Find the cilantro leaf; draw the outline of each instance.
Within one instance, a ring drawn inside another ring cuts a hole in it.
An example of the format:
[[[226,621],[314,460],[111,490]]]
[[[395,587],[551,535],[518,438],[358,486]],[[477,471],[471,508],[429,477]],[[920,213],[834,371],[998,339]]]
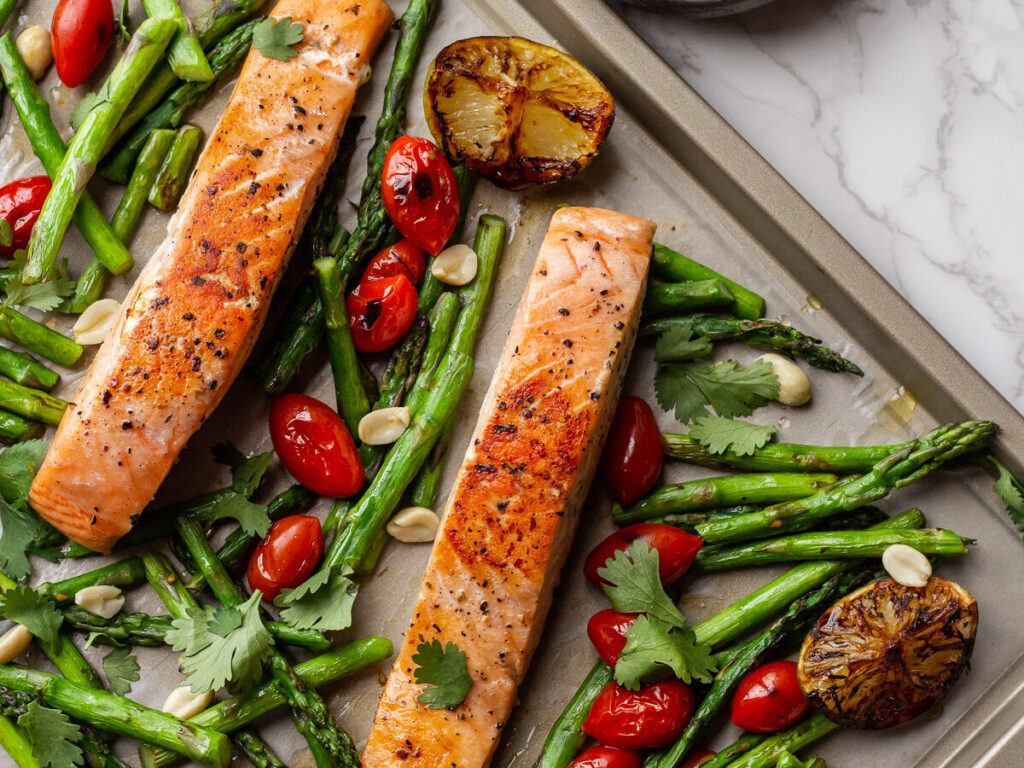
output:
[[[27,502],[30,485],[46,453],[48,445],[44,440],[35,439],[11,445],[0,454],[0,496],[12,505]]]
[[[627,632],[626,643],[615,666],[615,680],[628,690],[638,690],[643,683],[657,677],[667,668],[684,682],[689,683],[695,679],[705,683],[710,682],[717,667],[709,648],[698,643],[693,630],[675,627],[650,616],[640,615],[633,623]]]
[[[166,637],[174,651],[183,652],[182,668],[189,677],[189,683],[193,692],[218,689],[230,684],[240,689],[261,679],[263,662],[270,656],[272,640],[261,619],[259,602],[263,594],[257,589],[246,602],[236,608],[188,608],[185,617],[174,619]],[[235,620],[233,613],[241,617],[234,628],[227,629]],[[232,616],[226,619],[225,612]],[[227,630],[227,635],[218,634]]]
[[[111,650],[103,660],[102,665],[108,684],[109,690],[114,694],[123,696],[131,691],[132,683],[140,679],[139,671],[140,667],[136,658],[129,647],[119,647]]]
[[[447,642],[443,648],[440,641],[436,639],[428,642],[421,643],[412,658],[413,663],[417,665],[414,671],[414,679],[416,684],[427,686],[417,698],[419,702],[424,704],[430,709],[437,709],[441,708],[454,709],[464,700],[472,685],[472,679],[468,671],[466,654],[458,648],[455,643]]]
[[[13,240],[13,231],[9,222],[5,219],[0,218],[0,246],[7,247],[11,247]]]
[[[665,362],[677,362],[691,360],[708,356],[712,351],[712,343],[710,337],[699,335],[694,339],[692,320],[684,319],[684,321],[672,326],[659,335],[655,343],[655,360],[660,363]]]
[[[5,297],[4,304],[8,306],[18,306],[34,308],[44,312],[48,312],[56,309],[62,304],[63,300],[74,292],[76,283],[65,274],[59,273],[45,282],[32,285],[25,285],[19,277],[14,277],[7,281],[4,287]]]
[[[1024,534],[1024,485],[1013,476],[1009,470],[993,457],[989,455],[989,459],[998,470],[999,476],[993,487],[994,492],[1006,503],[1009,517],[1020,532]]]
[[[713,454],[719,454],[730,451],[739,456],[750,455],[768,442],[776,431],[776,427],[771,425],[758,425],[717,416],[707,415],[697,417],[689,432],[690,435]]]
[[[131,35],[129,11],[129,0],[123,0],[121,7],[115,20],[115,25],[121,39],[122,46],[127,46],[130,41]]]
[[[75,107],[69,119],[70,124],[73,129],[77,131],[81,126],[90,112],[97,106],[108,101],[109,97],[105,84],[99,91],[86,93]]]
[[[762,360],[756,360],[746,367],[730,360],[722,363],[701,362],[685,363],[667,363],[659,366],[655,376],[655,389],[658,402],[667,410],[674,410],[679,421],[686,423],[706,414],[706,406],[710,405],[721,417],[747,416],[776,396],[779,390],[778,377],[773,373],[771,364]]]
[[[602,587],[616,611],[627,613],[646,613],[672,626],[686,627],[686,620],[664,590],[659,576],[659,552],[643,540],[635,540],[626,551],[618,550],[597,573],[605,582]]]
[[[271,522],[267,513],[268,507],[264,505],[255,504],[240,494],[232,494],[217,501],[214,506],[212,512],[211,522],[227,518],[233,518],[238,521],[243,531],[248,535],[265,536],[270,527]]]
[[[348,566],[337,565],[327,569],[322,568],[297,588],[284,590],[274,603],[283,609],[280,618],[296,629],[314,629],[322,631],[336,631],[348,628],[352,621],[352,609],[358,590],[358,584],[349,577],[352,572]]]
[[[0,535],[0,568],[16,581],[24,581],[31,573],[31,564],[28,558],[28,554],[37,554],[54,562],[61,557],[60,545],[65,538],[48,523],[40,518],[26,505],[14,506],[0,499],[0,524],[2,528]]]
[[[215,447],[214,452],[215,459],[232,467],[232,487],[233,493],[219,500],[214,507],[211,520],[230,518],[236,519],[245,533],[262,537],[267,533],[271,525],[266,506],[253,503],[249,499],[257,490],[273,457],[273,453],[269,451],[246,459],[230,442]]]
[[[17,585],[0,594],[0,615],[26,627],[41,642],[52,648],[56,646],[63,617],[53,601],[47,596],[29,587]]]
[[[273,452],[266,452],[246,459],[232,469],[232,488],[238,493],[248,497],[252,496],[258,488],[273,457]]]
[[[39,764],[45,768],[71,768],[82,765],[84,758],[82,750],[78,745],[82,738],[82,731],[63,712],[46,707],[34,700],[27,705],[25,713],[18,718],[18,724],[26,733],[31,744],[33,756]]]
[[[282,61],[287,61],[298,56],[298,52],[292,47],[302,41],[304,36],[304,26],[300,23],[292,23],[291,17],[286,17],[279,19],[268,17],[257,24],[253,29],[253,46],[266,57]]]

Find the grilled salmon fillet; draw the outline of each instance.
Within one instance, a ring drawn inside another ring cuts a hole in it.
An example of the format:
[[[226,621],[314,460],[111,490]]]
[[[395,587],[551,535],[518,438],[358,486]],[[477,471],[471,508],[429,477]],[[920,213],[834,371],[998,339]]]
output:
[[[481,768],[490,762],[537,643],[617,403],[639,320],[655,226],[649,221],[597,208],[564,208],[554,214],[485,401],[471,443],[449,499],[420,590],[411,625],[385,687],[363,757],[364,768]],[[455,643],[466,655],[473,684],[465,700],[453,710],[429,709],[416,701],[423,688],[415,683],[413,658],[419,644],[436,640]]]
[[[30,503],[42,516],[70,538],[96,551],[106,552],[132,527],[163,481],[182,448],[219,403],[245,363],[265,319],[269,303],[305,223],[350,112],[361,75],[394,18],[383,0],[281,0],[271,15],[305,25],[297,57],[283,62],[251,50],[226,110],[208,142],[163,242],[138,278],[58,428],[53,444],[31,487]]]

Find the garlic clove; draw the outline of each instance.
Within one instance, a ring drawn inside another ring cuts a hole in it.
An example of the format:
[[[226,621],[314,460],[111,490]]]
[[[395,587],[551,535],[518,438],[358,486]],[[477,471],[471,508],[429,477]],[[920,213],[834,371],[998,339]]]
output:
[[[447,284],[457,286],[465,285],[475,278],[478,266],[478,256],[472,248],[463,244],[458,244],[449,247],[439,253],[433,260],[431,264],[431,272],[434,277]]]
[[[789,406],[803,406],[811,400],[812,390],[810,381],[806,373],[797,365],[783,356],[771,353],[766,353],[755,359],[768,362],[779,381],[779,391],[775,399],[782,404]]]
[[[407,543],[424,543],[433,541],[439,527],[439,517],[433,510],[423,507],[408,507],[395,514],[387,524],[386,529],[389,535],[399,541]]]
[[[377,409],[365,415],[358,424],[357,431],[360,440],[369,445],[386,445],[394,442],[399,439],[409,426],[411,419],[409,408],[404,406]]]
[[[33,79],[38,80],[43,77],[52,62],[51,36],[48,29],[38,25],[26,27],[18,36],[15,45]]]
[[[182,686],[175,689],[169,694],[162,707],[162,711],[173,715],[182,720],[187,720],[209,707],[214,697],[213,691],[204,691],[194,694],[189,686]]]
[[[0,637],[0,663],[6,664],[10,663],[23,654],[27,649],[33,638],[32,634],[25,626],[16,623],[12,628]]]
[[[914,548],[904,544],[895,544],[890,546],[883,552],[882,559],[883,566],[892,579],[903,586],[912,587],[925,587],[932,573],[931,565],[926,556]]]
[[[90,305],[79,317],[72,329],[75,341],[83,345],[92,345],[102,343],[118,315],[121,303],[113,299],[101,299]]]
[[[121,591],[118,587],[110,585],[95,585],[78,590],[74,599],[75,603],[88,612],[105,619],[110,619],[120,611],[124,605],[125,599]]]

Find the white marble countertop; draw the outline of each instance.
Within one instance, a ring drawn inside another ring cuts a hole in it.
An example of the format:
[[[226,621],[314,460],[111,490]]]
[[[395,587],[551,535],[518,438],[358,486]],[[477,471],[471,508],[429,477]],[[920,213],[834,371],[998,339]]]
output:
[[[611,2],[614,8],[650,44],[900,291],[1018,410],[1024,411],[1024,0],[909,0],[884,4],[871,0],[784,0],[735,17],[695,21]]]

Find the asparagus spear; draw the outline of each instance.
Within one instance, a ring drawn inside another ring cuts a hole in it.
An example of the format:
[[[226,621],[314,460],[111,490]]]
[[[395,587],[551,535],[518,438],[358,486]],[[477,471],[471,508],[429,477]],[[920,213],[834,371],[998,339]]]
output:
[[[645,316],[652,317],[669,314],[689,313],[700,310],[731,305],[734,301],[733,294],[721,279],[711,279],[690,282],[660,283],[649,286],[644,303],[643,311]]]
[[[659,488],[626,508],[616,503],[612,508],[612,518],[619,525],[668,515],[744,504],[768,504],[806,498],[835,483],[838,479],[836,475],[820,473],[765,473],[722,476],[690,481]]]
[[[0,336],[13,342],[59,365],[72,366],[84,352],[84,348],[71,339],[28,317],[8,306],[0,305]]]
[[[121,59],[104,85],[104,100],[97,102],[85,118],[68,147],[62,163],[53,180],[53,185],[44,202],[33,230],[23,274],[25,284],[39,283],[49,278],[65,233],[84,190],[96,167],[110,134],[144,79],[162,54],[175,30],[176,23],[169,19],[146,19],[135,32]]]
[[[652,272],[662,280],[677,282],[719,279],[724,283],[735,298],[729,309],[732,314],[740,318],[755,320],[761,318],[765,311],[765,301],[761,296],[726,278],[715,271],[674,251],[666,246],[656,243],[653,250],[652,265]]]
[[[779,534],[805,530],[838,513],[855,509],[883,498],[892,491],[914,482],[951,459],[985,446],[998,429],[992,422],[969,421],[940,427],[883,459],[868,473],[845,480],[804,499],[774,505],[759,511],[730,519],[698,524],[695,529],[707,543],[733,542]]]
[[[254,732],[248,729],[244,729],[234,735],[234,742],[242,751],[254,768],[288,768],[265,742]]]
[[[389,657],[392,652],[392,642],[382,637],[369,637],[358,640],[296,665],[295,672],[309,688],[316,688],[333,682],[376,664]],[[227,733],[234,732],[285,704],[285,699],[273,682],[267,681],[249,690],[232,696],[191,718],[188,722]],[[171,751],[144,745],[139,749],[143,768],[160,768],[174,763],[177,759]]]
[[[203,130],[194,125],[186,124],[179,129],[170,150],[167,154],[150,189],[148,199],[151,204],[162,211],[169,212],[175,208],[186,186],[204,138]]]
[[[8,247],[12,245],[13,239],[13,231],[9,222],[5,219],[0,219],[0,246]]]
[[[0,409],[0,442],[7,444],[20,442],[41,436],[45,430],[43,426],[12,413]]]
[[[143,5],[148,15],[155,18],[174,19],[178,25],[178,29],[167,49],[167,59],[172,70],[177,76],[186,81],[208,82],[214,80],[214,74],[196,35],[192,30],[190,21],[186,18],[176,0],[143,0]]]
[[[51,119],[49,105],[41,96],[32,77],[20,56],[10,32],[0,37],[0,70],[33,150],[52,180],[57,174],[66,155],[66,146]],[[133,259],[124,244],[117,238],[100,209],[88,192],[83,192],[72,219],[94,253],[112,273],[121,274],[132,269]]]
[[[16,414],[54,426],[58,425],[67,406],[67,402],[42,391],[29,388],[5,379],[0,379],[0,404],[3,408]]]
[[[27,738],[11,719],[5,716],[0,716],[0,745],[14,761],[19,768],[41,768],[33,755],[31,744]],[[12,7],[15,2],[8,1]]]
[[[701,764],[700,768],[724,768],[736,758],[747,753],[768,738],[764,735],[749,733],[744,733],[732,744],[720,750],[706,762]]]
[[[724,519],[756,511],[759,507],[747,506],[738,506],[727,508],[681,514],[672,514],[659,518],[654,518],[650,522],[659,522],[693,531],[695,525],[709,520]],[[887,515],[876,507],[868,506],[832,518],[816,530],[821,531],[832,531],[853,530],[866,528],[888,519]],[[709,545],[708,550],[713,546],[725,546],[723,545]]]
[[[146,576],[142,560],[137,557],[130,557],[64,580],[56,582],[40,584],[39,589],[43,590],[60,606],[71,603],[78,592],[86,587],[101,585],[111,585],[121,587],[130,587],[145,580]]]
[[[15,352],[5,347],[0,347],[0,373],[20,384],[49,391],[56,385],[60,378],[58,373],[50,369],[27,354]]]
[[[814,714],[793,728],[768,738],[745,755],[727,764],[725,768],[774,768],[783,752],[794,752],[827,735],[837,728],[837,724],[820,714]]]

